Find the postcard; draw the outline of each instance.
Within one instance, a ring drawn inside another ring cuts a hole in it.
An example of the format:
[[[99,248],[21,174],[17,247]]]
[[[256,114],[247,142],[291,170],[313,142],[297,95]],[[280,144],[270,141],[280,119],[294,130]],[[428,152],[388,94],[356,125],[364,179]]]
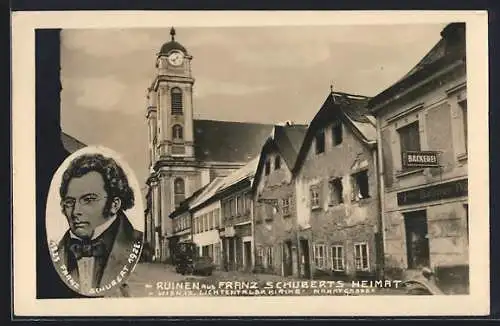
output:
[[[70,11],[62,12],[13,12],[12,17],[13,237],[13,308],[15,316],[386,316],[485,315],[489,313],[488,64],[487,12],[476,11],[268,12],[169,11]]]

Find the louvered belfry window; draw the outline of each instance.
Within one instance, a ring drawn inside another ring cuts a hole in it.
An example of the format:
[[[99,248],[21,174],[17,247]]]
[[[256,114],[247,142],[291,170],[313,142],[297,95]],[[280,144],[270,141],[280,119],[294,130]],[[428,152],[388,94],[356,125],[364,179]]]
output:
[[[183,113],[183,95],[181,89],[180,89],[176,87],[171,90],[171,110],[172,114],[177,115],[182,115]]]

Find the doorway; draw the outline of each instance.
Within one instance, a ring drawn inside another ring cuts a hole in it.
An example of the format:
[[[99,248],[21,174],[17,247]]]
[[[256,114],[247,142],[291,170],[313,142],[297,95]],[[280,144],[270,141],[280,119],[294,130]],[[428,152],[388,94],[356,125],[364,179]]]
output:
[[[309,247],[308,240],[304,239],[300,239],[300,263],[301,269],[300,274],[302,278],[307,278],[308,280],[311,276],[310,266],[309,251]]]
[[[293,272],[292,257],[292,246],[291,241],[288,240],[283,243],[283,263],[284,269],[283,267],[284,276],[291,276]]]
[[[426,211],[424,210],[405,213],[404,215],[405,227],[408,264],[408,269],[418,269],[424,267],[428,267],[430,263],[430,256],[428,234],[428,228]]]
[[[245,269],[246,271],[250,271],[252,267],[252,259],[251,246],[251,242],[244,242],[244,247],[245,265]]]

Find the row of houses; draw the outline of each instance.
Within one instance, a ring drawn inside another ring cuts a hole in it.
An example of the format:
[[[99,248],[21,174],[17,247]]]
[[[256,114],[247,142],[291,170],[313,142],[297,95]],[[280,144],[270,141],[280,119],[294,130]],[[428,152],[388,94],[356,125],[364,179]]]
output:
[[[468,265],[467,132],[467,111],[465,45],[465,24],[452,23],[441,32],[441,39],[413,69],[393,85],[374,97],[331,91],[308,126],[289,123],[275,125],[261,149],[260,153],[241,168],[226,176],[217,177],[185,199],[171,214],[173,233],[167,237],[170,248],[178,242],[189,241],[198,245],[200,255],[209,255],[220,269],[251,271],[304,278],[328,276],[343,277],[379,277],[394,271],[413,271],[425,266]]]

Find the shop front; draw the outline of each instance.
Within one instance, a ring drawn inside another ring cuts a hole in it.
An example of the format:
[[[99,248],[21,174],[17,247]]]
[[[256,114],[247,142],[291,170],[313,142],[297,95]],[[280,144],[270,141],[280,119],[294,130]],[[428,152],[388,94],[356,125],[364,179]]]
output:
[[[241,225],[229,226],[220,229],[219,234],[222,241],[222,250],[224,265],[227,270],[242,271],[251,271],[252,267],[252,247],[251,226],[250,222]]]
[[[387,252],[393,264],[397,263],[409,272],[413,271],[418,272],[423,267],[439,268],[445,266],[468,266],[468,181],[466,177],[458,180],[449,181],[393,193],[393,200],[398,208],[394,211],[386,214],[391,227],[386,235],[389,244]]]

